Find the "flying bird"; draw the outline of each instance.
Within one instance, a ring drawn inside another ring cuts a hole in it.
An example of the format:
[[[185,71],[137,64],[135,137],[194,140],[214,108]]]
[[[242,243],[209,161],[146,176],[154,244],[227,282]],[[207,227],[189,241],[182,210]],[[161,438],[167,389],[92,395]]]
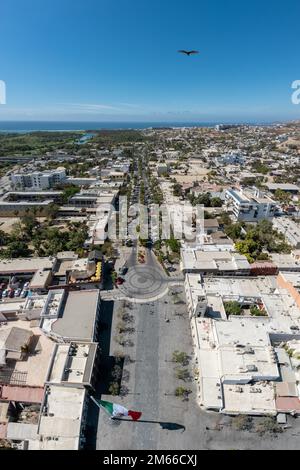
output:
[[[197,54],[200,52],[196,50],[189,50],[191,51],[184,50],[180,50],[177,52],[188,55],[189,56],[193,54]]]

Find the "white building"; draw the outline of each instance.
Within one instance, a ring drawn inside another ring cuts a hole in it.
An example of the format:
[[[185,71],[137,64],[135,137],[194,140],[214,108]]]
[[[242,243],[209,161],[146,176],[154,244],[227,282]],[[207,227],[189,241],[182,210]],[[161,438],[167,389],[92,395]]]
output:
[[[157,174],[158,176],[165,175],[169,174],[169,166],[168,164],[160,163],[157,166]]]
[[[84,177],[68,177],[66,180],[67,184],[78,186],[93,186],[97,184],[100,181],[99,178],[87,177],[82,176]]]
[[[238,153],[231,152],[231,153],[221,155],[221,156],[217,158],[217,161],[220,166],[225,165],[242,165],[244,164],[246,159],[245,156]]]
[[[26,173],[15,174],[11,175],[11,184],[13,188],[22,189],[29,188],[33,190],[42,190],[51,188],[59,184],[63,183],[66,179],[66,171],[64,167],[60,167],[55,170],[51,170],[43,172],[34,172],[26,174]]]
[[[181,251],[181,270],[185,273],[197,273],[205,275],[207,274],[222,275],[244,275],[250,273],[250,266],[245,256],[238,253],[226,251],[217,251],[205,250],[205,244],[202,249],[194,248],[187,248]]]
[[[252,196],[252,194],[234,189],[228,189],[225,194],[225,198],[229,206],[232,210],[234,216],[236,220],[240,221],[251,222],[256,222],[260,220],[267,219],[272,219],[276,210],[276,204],[271,198],[267,197],[261,197],[257,190]]]
[[[294,349],[298,350],[299,339],[300,315],[299,307],[290,291],[290,287],[273,276],[252,278],[204,277],[198,274],[187,274],[185,278],[185,287],[190,317],[195,357],[197,367],[196,374],[198,385],[198,402],[201,407],[226,414],[275,415],[279,413],[300,414],[300,393],[297,385],[299,380],[298,355],[290,353],[291,344],[295,344]],[[230,315],[226,313],[226,302],[235,301],[241,305],[240,315]],[[250,309],[252,305],[263,307],[261,316],[252,315]],[[299,276],[293,273],[293,284],[299,285]]]

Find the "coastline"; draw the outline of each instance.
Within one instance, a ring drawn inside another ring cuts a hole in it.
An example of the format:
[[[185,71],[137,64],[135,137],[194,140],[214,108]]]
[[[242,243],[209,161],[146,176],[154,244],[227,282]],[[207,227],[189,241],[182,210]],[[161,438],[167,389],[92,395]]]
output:
[[[213,122],[157,122],[107,122],[61,121],[0,121],[0,133],[18,133],[23,134],[35,132],[86,132],[87,130],[94,131],[114,130],[118,131],[125,130],[142,130],[154,128],[193,128],[197,127],[202,128],[212,128],[219,124],[257,126],[271,126],[279,123],[269,122],[270,123],[251,122]]]

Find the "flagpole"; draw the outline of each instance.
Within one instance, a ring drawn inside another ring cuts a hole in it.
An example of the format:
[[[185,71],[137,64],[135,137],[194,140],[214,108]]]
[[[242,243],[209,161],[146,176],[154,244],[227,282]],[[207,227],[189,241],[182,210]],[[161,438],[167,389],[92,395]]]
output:
[[[92,396],[90,396],[91,400],[96,404],[99,409],[99,410],[104,409],[106,413],[110,416],[110,419],[114,419],[114,417],[110,415],[110,414],[102,405],[98,403],[96,399]]]
[[[93,396],[90,396],[91,400],[97,405],[100,410],[101,408],[101,407],[99,403],[97,402]]]

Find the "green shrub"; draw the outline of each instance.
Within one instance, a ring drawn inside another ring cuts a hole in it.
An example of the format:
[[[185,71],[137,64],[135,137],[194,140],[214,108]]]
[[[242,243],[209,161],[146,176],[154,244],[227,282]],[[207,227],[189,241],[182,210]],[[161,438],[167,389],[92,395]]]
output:
[[[226,314],[229,315],[241,315],[242,309],[240,304],[236,301],[227,301],[229,302],[224,302],[224,306]]]

